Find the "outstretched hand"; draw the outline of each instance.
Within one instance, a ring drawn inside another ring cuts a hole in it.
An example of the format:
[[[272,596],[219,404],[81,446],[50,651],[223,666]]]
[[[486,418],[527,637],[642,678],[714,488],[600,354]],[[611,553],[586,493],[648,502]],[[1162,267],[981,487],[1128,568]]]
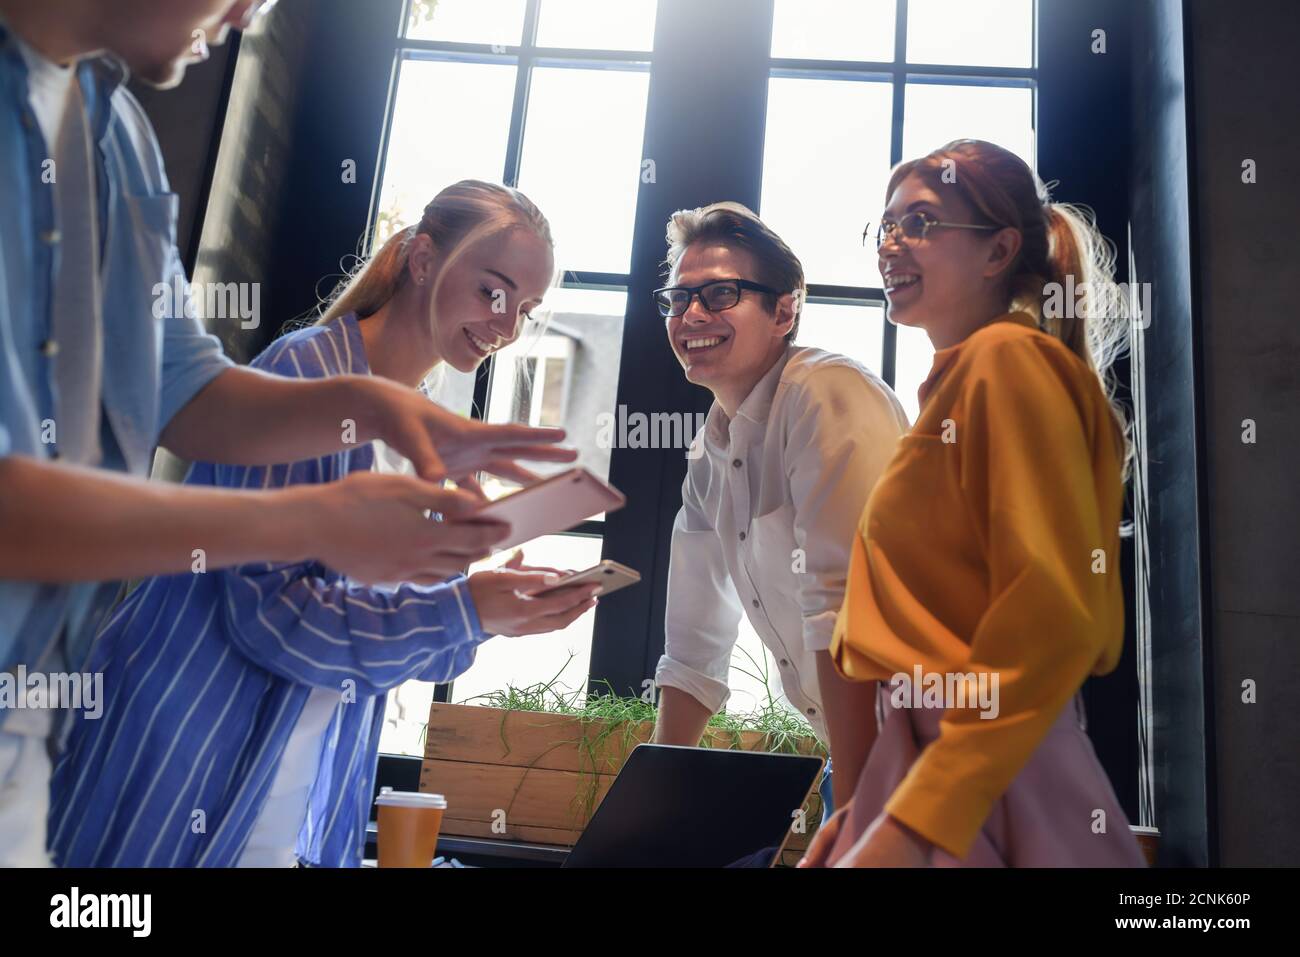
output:
[[[482,471],[525,485],[534,483],[540,477],[520,464],[520,460],[569,464],[577,459],[577,450],[557,444],[566,437],[563,429],[534,427],[520,424],[489,424],[450,412],[417,391],[383,379],[375,379],[368,383],[374,393],[374,434],[411,461],[418,475],[432,482],[448,478],[459,481]]]

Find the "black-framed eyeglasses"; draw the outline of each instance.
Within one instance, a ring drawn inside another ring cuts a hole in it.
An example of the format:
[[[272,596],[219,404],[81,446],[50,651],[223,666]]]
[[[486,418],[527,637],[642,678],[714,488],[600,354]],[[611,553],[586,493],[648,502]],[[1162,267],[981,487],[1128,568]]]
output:
[[[724,279],[712,281],[695,287],[679,286],[662,287],[652,292],[661,317],[668,318],[681,316],[689,309],[692,299],[698,295],[702,306],[709,312],[720,312],[737,305],[744,290],[756,291],[773,295],[780,295],[779,291],[765,285],[744,279]]]
[[[905,215],[896,222],[885,220],[880,223],[875,234],[876,248],[883,246],[886,240],[891,238],[899,242],[911,242],[924,240],[931,228],[947,228],[989,230],[1000,230],[1002,226],[983,224],[955,223],[939,221],[926,212],[917,211]],[[869,222],[863,232],[863,243],[865,246],[870,230]]]

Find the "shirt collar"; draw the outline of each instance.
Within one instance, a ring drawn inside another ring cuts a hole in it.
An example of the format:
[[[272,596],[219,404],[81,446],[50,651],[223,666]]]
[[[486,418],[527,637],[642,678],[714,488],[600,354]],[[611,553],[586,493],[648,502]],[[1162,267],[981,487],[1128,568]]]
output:
[[[87,77],[107,102],[117,88],[129,80],[129,69],[121,58],[108,50],[81,57],[74,68],[85,90]],[[0,17],[0,55],[8,55],[19,69],[24,85],[28,75],[27,65],[18,46],[23,41]],[[108,110],[102,111],[102,125],[106,126]]]
[[[353,374],[366,375],[372,374],[366,352],[364,339],[361,333],[358,317],[355,312],[349,312],[339,316],[327,323],[327,327],[332,327],[338,330],[347,339],[351,352],[351,368],[340,371]]]
[[[930,372],[918,389],[918,403],[924,405],[926,398],[946,371],[952,366],[965,343],[969,341],[970,335],[952,346],[935,351]],[[999,322],[1011,322],[1035,329],[1040,327],[1034,316],[1022,311],[1016,311],[1001,315],[990,321],[987,325]]]
[[[772,404],[783,374],[795,347],[789,343],[773,365],[755,385],[742,403],[733,419],[729,419],[719,403],[715,400],[706,419],[705,433],[719,447],[726,449],[733,437],[738,439],[762,434],[765,430]]]

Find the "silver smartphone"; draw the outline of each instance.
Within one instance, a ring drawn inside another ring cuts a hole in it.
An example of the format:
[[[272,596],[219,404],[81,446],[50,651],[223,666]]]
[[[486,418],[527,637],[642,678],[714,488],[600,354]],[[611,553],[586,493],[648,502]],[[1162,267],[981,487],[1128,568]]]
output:
[[[542,590],[530,593],[533,597],[539,597],[557,589],[568,586],[598,583],[600,587],[595,596],[603,596],[637,583],[641,580],[640,574],[635,570],[612,560],[604,560],[593,567],[564,576],[558,581]]]

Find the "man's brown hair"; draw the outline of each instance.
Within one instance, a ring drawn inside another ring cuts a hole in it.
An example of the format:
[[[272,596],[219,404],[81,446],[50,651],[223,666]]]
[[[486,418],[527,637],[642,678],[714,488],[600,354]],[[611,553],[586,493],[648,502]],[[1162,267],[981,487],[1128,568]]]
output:
[[[672,274],[688,248],[698,242],[714,242],[745,250],[753,257],[758,274],[753,280],[776,289],[781,294],[793,294],[796,298],[794,323],[785,338],[788,343],[794,341],[799,325],[806,289],[803,267],[799,259],[780,237],[774,232],[752,211],[740,203],[725,201],[694,209],[677,211],[670,217],[667,227],[668,252],[665,262]],[[777,296],[762,294],[769,312],[775,312]]]

